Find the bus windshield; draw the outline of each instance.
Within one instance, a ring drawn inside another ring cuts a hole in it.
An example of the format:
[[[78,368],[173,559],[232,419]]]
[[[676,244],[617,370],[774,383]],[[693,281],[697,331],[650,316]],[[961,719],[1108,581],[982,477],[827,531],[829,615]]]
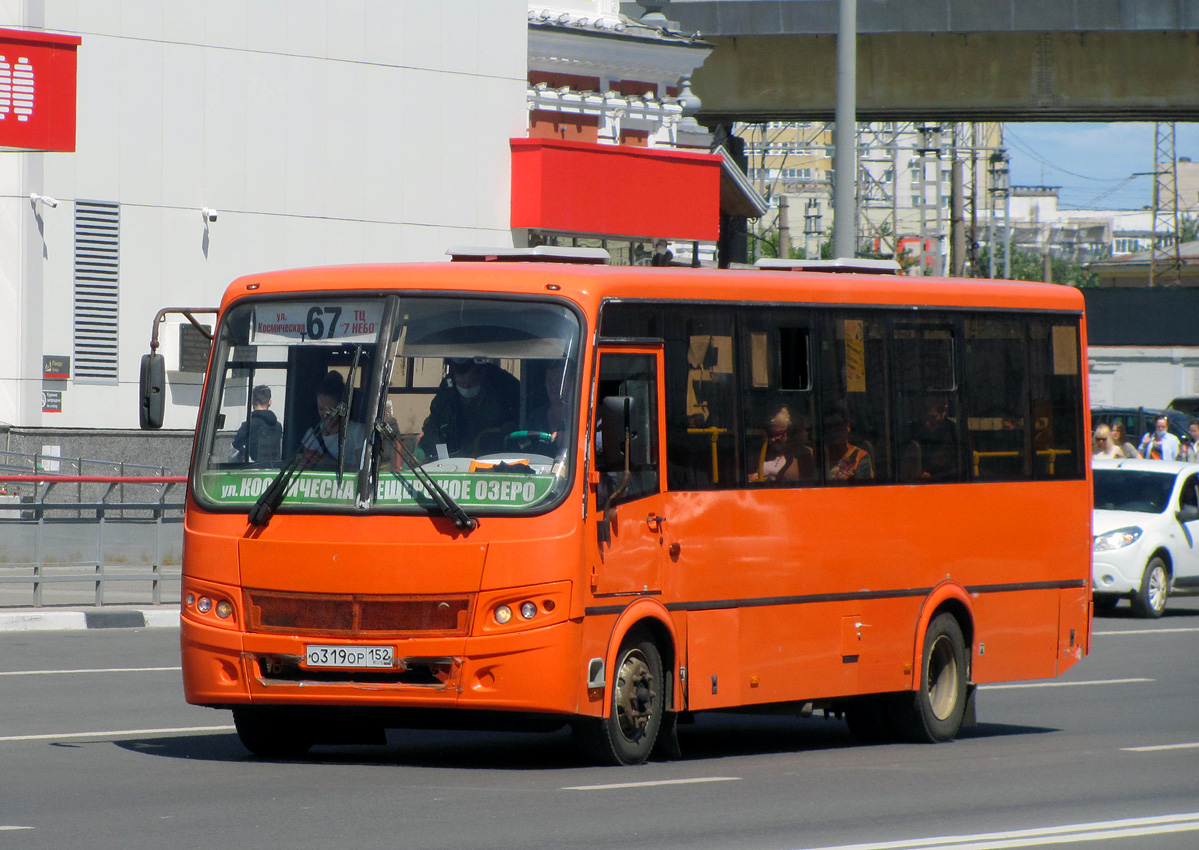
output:
[[[563,304],[515,300],[392,296],[369,298],[312,298],[245,302],[230,309],[218,332],[206,412],[201,418],[197,498],[213,507],[248,508],[282,475],[286,486],[279,504],[280,511],[348,508],[423,513],[437,504],[426,488],[429,479],[470,514],[548,509],[566,489],[577,439],[579,319]]]

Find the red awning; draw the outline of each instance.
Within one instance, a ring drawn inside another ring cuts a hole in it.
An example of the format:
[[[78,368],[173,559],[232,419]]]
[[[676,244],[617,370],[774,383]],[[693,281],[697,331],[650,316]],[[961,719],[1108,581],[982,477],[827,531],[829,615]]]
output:
[[[0,148],[70,152],[75,150],[77,49],[81,41],[80,37],[33,31],[0,28]]]
[[[717,241],[721,198],[722,157],[718,154],[533,138],[510,139],[512,154],[512,227],[637,239],[661,238],[684,241]]]

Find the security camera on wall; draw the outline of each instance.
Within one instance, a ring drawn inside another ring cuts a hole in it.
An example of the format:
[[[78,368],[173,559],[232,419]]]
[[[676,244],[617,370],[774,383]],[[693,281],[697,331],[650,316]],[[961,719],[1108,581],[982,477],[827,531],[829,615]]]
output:
[[[211,208],[203,208],[202,213],[206,222],[216,222],[218,218],[218,211]]]

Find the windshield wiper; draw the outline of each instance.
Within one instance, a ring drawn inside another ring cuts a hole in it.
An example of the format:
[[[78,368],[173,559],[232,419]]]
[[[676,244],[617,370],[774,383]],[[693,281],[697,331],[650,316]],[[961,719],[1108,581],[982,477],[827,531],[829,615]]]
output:
[[[392,440],[413,475],[424,487],[439,509],[444,515],[452,520],[458,529],[468,532],[478,527],[478,521],[472,517],[457,503],[453,497],[437,484],[421,466],[418,460],[404,444],[397,433],[381,416],[375,420],[374,428],[383,438]],[[400,477],[399,471],[394,474]]]
[[[266,488],[249,512],[248,519],[251,524],[257,526],[264,526],[268,524],[275,511],[281,503],[291,480],[302,467],[309,450],[304,439],[301,439],[300,444],[292,457]],[[344,421],[348,413],[348,406],[344,401],[328,409],[315,428],[315,433],[320,433],[338,415],[342,415]],[[339,454],[344,455],[344,437],[341,443],[342,449]]]

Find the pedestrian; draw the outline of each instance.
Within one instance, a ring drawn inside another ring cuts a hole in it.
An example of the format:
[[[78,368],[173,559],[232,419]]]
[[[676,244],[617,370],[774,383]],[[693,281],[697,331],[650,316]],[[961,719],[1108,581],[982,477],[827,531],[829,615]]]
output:
[[[1141,455],[1147,459],[1172,460],[1179,459],[1182,454],[1181,441],[1168,431],[1169,420],[1166,415],[1160,415],[1155,419],[1154,430],[1146,433],[1142,438],[1138,449]]]

